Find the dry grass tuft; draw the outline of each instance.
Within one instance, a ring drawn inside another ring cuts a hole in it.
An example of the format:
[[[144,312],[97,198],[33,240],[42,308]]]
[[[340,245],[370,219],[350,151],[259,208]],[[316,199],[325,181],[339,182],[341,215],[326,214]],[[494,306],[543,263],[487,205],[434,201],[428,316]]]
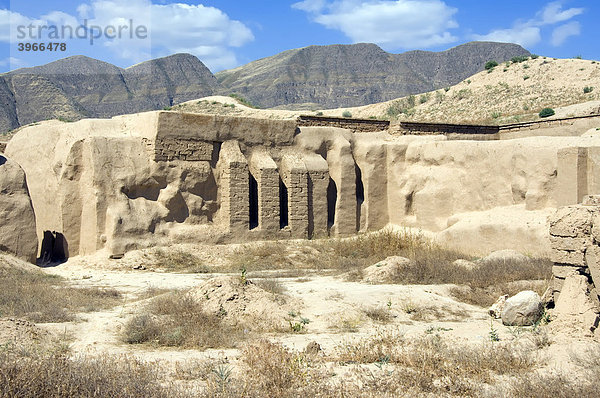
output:
[[[572,358],[580,367],[576,374],[570,374],[550,372],[546,374],[542,374],[538,372],[521,375],[510,381],[507,386],[502,386],[498,388],[498,395],[532,398],[559,397],[571,398],[588,397],[597,397],[600,390],[600,348],[597,346],[588,350],[585,355]]]
[[[483,307],[490,306],[502,295],[506,294],[513,295],[524,290],[534,290],[541,296],[549,285],[552,275],[552,263],[549,259],[531,258],[527,262],[501,261],[487,262],[472,270],[463,270],[462,282],[452,282],[454,283],[467,285],[469,288],[454,288],[451,292],[458,300]]]
[[[328,390],[325,384],[325,376],[306,354],[292,351],[280,345],[263,340],[246,348],[244,352],[245,372],[248,378],[244,384],[246,390],[244,395],[278,397],[295,397],[309,395],[314,395],[318,390],[322,393]]]
[[[164,398],[185,396],[184,391],[171,384],[164,383],[158,365],[143,362],[127,356],[74,357],[70,355],[53,353],[27,357],[17,355],[4,351],[0,351],[0,397],[46,397],[50,398],[85,397],[159,397]]]
[[[74,320],[76,312],[90,312],[113,307],[122,301],[122,296],[117,290],[94,287],[84,288],[69,287],[62,278],[37,271],[22,270],[10,268],[0,268],[0,316],[7,316],[24,318],[34,322],[65,322]]]
[[[206,265],[204,263],[199,257],[192,253],[181,248],[173,250],[165,250],[160,248],[155,250],[151,254],[151,258],[146,266],[159,268],[169,272],[203,273],[210,273],[215,272],[214,268]]]
[[[370,307],[366,308],[363,308],[363,313],[370,319],[376,322],[383,323],[383,324],[391,322],[393,318],[392,314],[388,308],[378,307]]]
[[[438,336],[431,336],[409,341],[397,333],[381,332],[369,339],[361,341],[356,344],[342,346],[336,359],[349,363],[375,364],[382,371],[375,374],[371,369],[360,367],[355,370],[355,375],[363,393],[371,393],[407,396],[426,394],[433,394],[467,396],[477,396],[483,383],[493,383],[497,375],[517,376],[531,371],[536,365],[531,350],[521,345],[512,345],[496,343],[473,347],[447,343]]]
[[[285,293],[287,289],[283,286],[281,282],[275,279],[263,279],[259,280],[254,280],[254,282],[257,286],[266,291],[275,294],[280,295]]]
[[[146,307],[144,312],[133,317],[127,322],[123,334],[124,341],[131,344],[152,343],[161,346],[169,346],[195,348],[233,347],[246,337],[242,328],[225,323],[220,316],[204,312],[201,304],[181,292],[174,292],[154,298]]]

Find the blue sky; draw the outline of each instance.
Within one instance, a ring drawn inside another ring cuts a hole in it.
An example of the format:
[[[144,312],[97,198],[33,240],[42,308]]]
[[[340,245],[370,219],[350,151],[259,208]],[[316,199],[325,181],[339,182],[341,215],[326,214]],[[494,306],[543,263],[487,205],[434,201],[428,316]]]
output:
[[[600,16],[600,2],[596,0],[533,1],[429,0],[324,0],[241,2],[226,0],[204,1],[132,0],[78,0],[46,1],[37,0],[15,1],[0,0],[0,72],[26,66],[40,65],[66,56],[82,54],[124,67],[149,59],[186,51],[199,57],[213,72],[233,67],[289,49],[311,45],[348,44],[359,42],[373,42],[389,52],[398,53],[415,49],[441,51],[472,40],[487,40],[519,43],[534,53],[559,58],[567,58],[579,55],[587,59],[600,59],[597,22]],[[66,43],[66,51],[19,51],[19,45],[50,42]],[[69,37],[70,32],[79,32],[79,37]],[[55,36],[49,36],[53,27]]]

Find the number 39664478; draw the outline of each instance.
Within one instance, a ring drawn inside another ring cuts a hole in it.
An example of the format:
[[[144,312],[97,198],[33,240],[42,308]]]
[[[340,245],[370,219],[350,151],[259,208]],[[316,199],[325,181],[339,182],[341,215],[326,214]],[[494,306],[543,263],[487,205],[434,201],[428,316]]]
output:
[[[18,43],[17,48],[18,46],[18,51],[35,51],[33,52],[40,51],[66,51],[67,48],[66,43],[53,42],[43,43],[32,43],[26,42],[28,43]]]

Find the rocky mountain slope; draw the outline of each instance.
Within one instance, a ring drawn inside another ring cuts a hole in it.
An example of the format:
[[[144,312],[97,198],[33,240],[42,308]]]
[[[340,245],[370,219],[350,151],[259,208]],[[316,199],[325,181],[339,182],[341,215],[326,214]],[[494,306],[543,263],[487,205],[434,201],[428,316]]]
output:
[[[486,61],[492,59],[503,61],[516,55],[530,54],[519,45],[487,42],[471,42],[440,53],[413,51],[400,54],[390,54],[373,44],[314,46],[286,51],[275,56],[259,60],[238,68],[213,75],[199,59],[189,54],[178,54],[141,63],[125,69],[84,56],[73,56],[40,66],[21,69],[0,75],[0,132],[5,132],[27,124],[49,119],[76,120],[87,117],[105,117],[163,108],[175,104],[216,94],[240,94],[262,107],[281,106],[295,109],[331,108],[371,104],[452,85],[482,69]]]
[[[380,103],[357,107],[321,110],[327,116],[341,116],[345,112],[349,112],[356,118],[384,118],[393,120],[488,124],[503,124],[539,120],[538,112],[542,109],[548,107],[555,109],[557,114],[551,118],[560,118],[600,113],[600,63],[594,60],[572,59],[555,59],[541,56],[528,58],[518,62],[504,62],[489,71],[483,71],[469,77],[453,86]]]
[[[493,42],[471,42],[440,52],[412,51],[400,54],[389,54],[374,44],[314,46],[286,51],[271,57],[258,60],[237,68],[217,73],[217,78],[224,88],[240,94],[262,107],[274,107],[283,105],[287,108],[332,108],[363,105],[385,101],[411,94],[424,92],[453,85],[483,69],[485,62],[489,60],[505,61],[517,56],[531,54],[519,45]]]
[[[55,118],[74,120],[86,117],[105,117],[148,110],[155,110],[180,102],[213,94],[219,85],[216,79],[204,64],[194,56],[187,54],[177,54],[141,63],[125,69],[120,68],[108,63],[83,56],[68,57],[42,66],[21,69],[0,75],[0,131],[6,131],[29,123]]]

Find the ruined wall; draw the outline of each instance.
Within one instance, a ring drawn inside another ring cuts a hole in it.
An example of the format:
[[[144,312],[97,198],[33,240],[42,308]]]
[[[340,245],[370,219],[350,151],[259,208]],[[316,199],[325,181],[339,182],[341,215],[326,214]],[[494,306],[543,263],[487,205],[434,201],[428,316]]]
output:
[[[298,118],[297,123],[299,127],[324,127],[341,128],[349,130],[354,133],[373,132],[385,131],[389,129],[390,125],[390,121],[384,120],[358,119],[348,118],[340,118],[321,116],[313,116],[303,115]]]
[[[86,254],[105,249],[114,256],[136,248],[178,242],[341,236],[381,229],[390,223],[435,232],[441,241],[475,254],[503,248],[513,248],[534,254],[545,254],[550,250],[545,233],[547,215],[560,204],[577,204],[585,194],[600,193],[598,166],[600,162],[600,137],[552,137],[497,141],[452,141],[443,136],[393,135],[383,132],[356,135],[347,129],[328,127],[296,127],[296,122],[167,112],[152,112],[103,120],[84,120],[74,123],[48,122],[22,129],[11,141],[7,150],[26,171],[41,242],[46,231],[63,232],[72,254]]]
[[[588,196],[581,205],[562,207],[551,217],[549,231],[552,250],[551,259],[554,263],[553,268],[553,281],[552,288],[558,321],[568,323],[570,327],[578,328],[589,331],[594,331],[598,326],[600,310],[600,303],[596,284],[600,279],[600,196]]]
[[[501,125],[478,125],[423,122],[401,122],[390,125],[389,129],[391,134],[425,135],[438,134],[444,135],[451,139],[465,140],[465,139],[488,140],[513,139],[535,136],[572,136],[579,135],[584,131],[597,126],[600,121],[600,114],[587,115],[557,119],[549,119]]]

